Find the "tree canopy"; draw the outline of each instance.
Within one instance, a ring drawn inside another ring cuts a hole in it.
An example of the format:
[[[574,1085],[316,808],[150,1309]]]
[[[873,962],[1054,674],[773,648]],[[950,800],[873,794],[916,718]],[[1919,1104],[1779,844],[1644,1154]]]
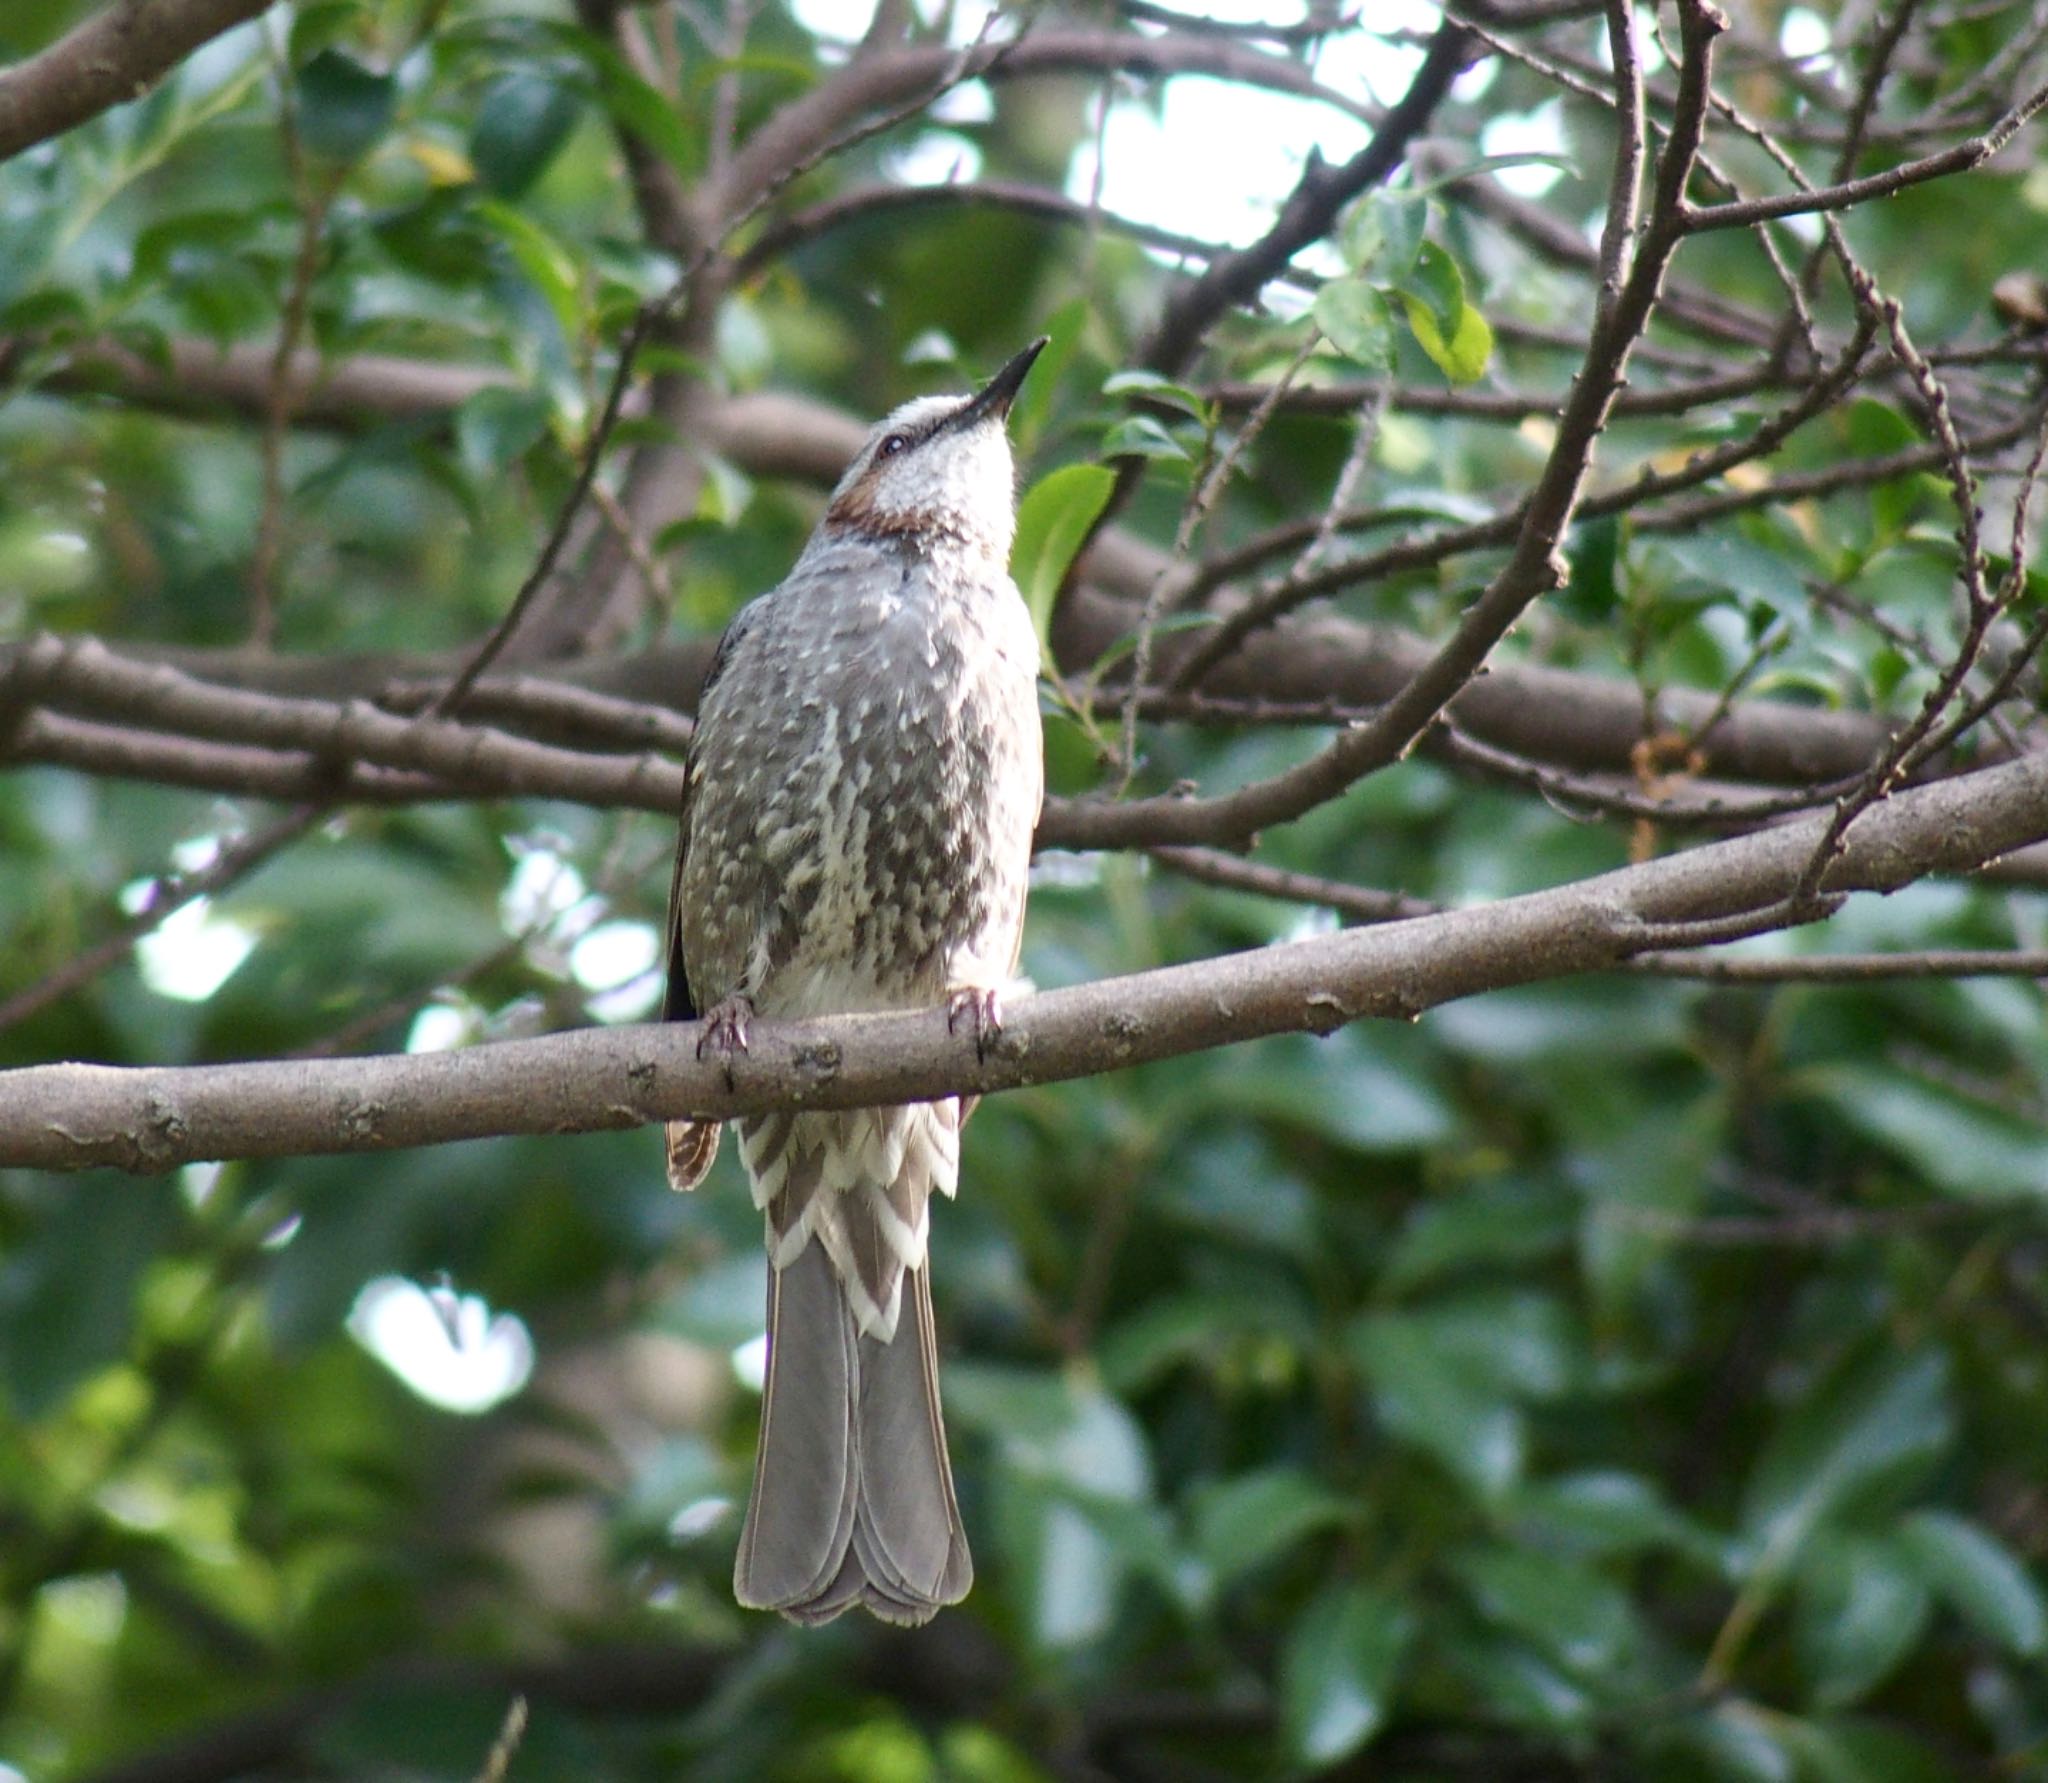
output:
[[[1214,16],[1139,0],[977,7],[960,0],[10,0],[0,21],[0,1288],[0,1779],[1044,1783],[1308,1776],[1806,1783],[2032,1775],[2048,1748],[2047,809],[2035,492],[2048,443],[2048,20],[2003,0],[1228,5]],[[986,1059],[929,1014],[758,1029],[730,1076],[655,1014],[669,861],[694,697],[723,624],[790,564],[864,423],[914,393],[967,387],[1041,332],[1051,341],[1018,407],[1018,583],[1044,638],[1048,785],[1019,995]],[[661,1116],[984,1092],[932,1244],[949,1413],[978,1584],[927,1629],[797,1631],[735,1609],[728,1581],[760,1400],[761,1230],[729,1155],[694,1196],[663,1186]]]

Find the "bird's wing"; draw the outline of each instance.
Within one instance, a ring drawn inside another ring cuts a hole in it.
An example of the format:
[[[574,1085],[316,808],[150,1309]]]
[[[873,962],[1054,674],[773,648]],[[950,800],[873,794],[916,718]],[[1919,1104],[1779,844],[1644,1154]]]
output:
[[[683,945],[681,887],[689,850],[691,830],[691,806],[699,779],[695,747],[686,760],[685,784],[668,912],[668,978],[662,1013],[663,1021],[691,1021],[699,1018],[701,1011],[688,979]],[[708,695],[729,666],[739,641],[756,620],[759,600],[742,608],[721,635],[698,695],[698,711],[700,723]]]
[[[668,973],[662,1011],[663,1021],[695,1021],[702,1015],[696,994],[689,981],[683,933],[682,886],[690,848],[692,806],[700,774],[694,737],[686,768],[668,915]],[[721,1131],[719,1122],[675,1121],[665,1125],[668,1176],[673,1188],[693,1189],[707,1173],[715,1157]],[[708,694],[728,667],[741,638],[750,627],[761,603],[757,601],[740,610],[721,636],[698,696],[698,715],[701,724]]]

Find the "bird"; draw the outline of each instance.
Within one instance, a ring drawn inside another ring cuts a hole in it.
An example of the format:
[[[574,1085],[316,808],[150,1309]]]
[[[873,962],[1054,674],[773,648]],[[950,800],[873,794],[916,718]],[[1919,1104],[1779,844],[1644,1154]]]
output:
[[[1008,412],[1046,341],[1041,337],[973,394],[918,397],[869,432],[786,579],[739,610],[715,649],[691,739],[670,911],[666,1020],[702,1020],[698,1054],[743,1055],[752,1020],[939,1008],[983,1050],[1001,1033],[1000,996],[1020,958],[1032,839],[1044,791],[1036,630],[1008,569],[1017,509]],[[733,1123],[770,1256],[766,1370],[754,1478],[735,1565],[736,1600],[814,1626],[858,1605],[887,1622],[914,1626],[967,1595],[974,1569],[954,1487],[941,1411],[928,1244],[930,1194],[957,1190],[960,1129],[972,1099],[949,1098],[905,1107],[758,1114]],[[666,1128],[669,1181],[692,1189],[711,1168],[720,1126],[685,1119]]]

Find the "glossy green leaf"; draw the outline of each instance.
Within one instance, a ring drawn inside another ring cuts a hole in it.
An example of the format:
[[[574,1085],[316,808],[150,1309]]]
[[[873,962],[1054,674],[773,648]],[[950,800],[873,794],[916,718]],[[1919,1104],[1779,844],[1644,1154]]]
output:
[[[1476,306],[1464,302],[1447,333],[1424,300],[1405,295],[1403,300],[1411,333],[1421,348],[1453,384],[1471,383],[1484,375],[1492,356],[1493,330]]]
[[[1425,1323],[1397,1314],[1374,1314],[1352,1327],[1352,1348],[1371,1385],[1374,1409],[1391,1435],[1428,1453],[1485,1497],[1498,1494],[1518,1477],[1524,1461],[1526,1434],[1523,1418],[1497,1381],[1486,1378],[1440,1344]]]
[[[1344,1522],[1354,1508],[1307,1473],[1293,1467],[1276,1467],[1218,1483],[1204,1490],[1194,1506],[1194,1546],[1220,1588],[1268,1563],[1310,1536]]]
[[[1391,368],[1394,342],[1392,323],[1385,299],[1373,285],[1361,278],[1343,278],[1327,281],[1317,294],[1313,311],[1315,321],[1326,337],[1350,359],[1371,369],[1384,370]]]
[[[1919,1641],[1932,1607],[1930,1594],[1898,1543],[1864,1536],[1839,1536],[1815,1542],[1799,1566],[1793,1622],[1794,1644],[1816,1705],[1827,1709],[1858,1702],[1892,1673]]]
[[[1293,1761],[1315,1767],[1333,1765],[1366,1745],[1385,1723],[1391,1696],[1415,1633],[1415,1619],[1407,1603],[1383,1591],[1343,1580],[1327,1585],[1294,1620],[1278,1664],[1282,1747]]]
[[[1973,1200],[2039,1196],[2048,1191],[2048,1137],[2039,1126],[1887,1065],[1835,1066],[1809,1074],[1806,1082],[1849,1123],[1951,1195]]]
[[[113,1181],[103,1177],[68,1180],[52,1185],[58,1192],[29,1240],[15,1245],[0,1264],[0,1388],[18,1416],[32,1419],[52,1410],[90,1374],[127,1354],[142,1274],[171,1238],[177,1223],[177,1192],[165,1181]]]
[[[1487,1619],[1533,1643],[1564,1668],[1576,1674],[1598,1675],[1630,1659],[1641,1638],[1626,1592],[1591,1565],[1526,1549],[1498,1545],[1464,1551],[1449,1563],[1477,1609]]]
[[[1799,1760],[1801,1783],[1956,1783],[1949,1758],[1896,1727],[1884,1725],[1880,1720],[1836,1716],[1803,1720],[1787,1718],[1780,1724],[1780,1737]]]
[[[470,158],[483,182],[500,198],[517,198],[546,171],[581,114],[583,96],[567,82],[538,72],[519,70],[501,77],[485,90],[470,137]]]
[[[548,27],[550,40],[576,53],[587,63],[596,79],[599,100],[613,120],[640,140],[674,171],[689,177],[696,173],[701,157],[700,147],[675,103],[644,78],[612,45],[593,33],[563,24]]]
[[[1124,1396],[1145,1390],[1176,1365],[1189,1362],[1218,1363],[1237,1346],[1265,1342],[1306,1350],[1316,1339],[1313,1314],[1304,1302],[1244,1288],[1219,1288],[1152,1297],[1105,1332],[1096,1352],[1106,1383]]]
[[[1130,415],[1116,422],[1105,431],[1101,448],[1102,457],[1109,458],[1130,456],[1184,463],[1190,459],[1189,451],[1150,415]]]
[[[456,411],[455,426],[458,448],[466,468],[477,478],[501,473],[546,435],[553,411],[543,393],[489,386],[466,399]]]
[[[1454,335],[1468,302],[1462,273],[1454,259],[1434,242],[1421,242],[1412,269],[1392,282],[1392,288],[1405,299],[1420,303],[1442,336]]]
[[[1485,1633],[1458,1634],[1443,1641],[1444,1657],[1452,1670],[1464,1677],[1489,1719],[1567,1739],[1578,1738],[1591,1728],[1599,1711],[1599,1701],[1588,1683],[1570,1676],[1545,1656],[1519,1640]]]
[[[1204,420],[1208,405],[1195,391],[1160,374],[1142,369],[1120,371],[1106,379],[1101,389],[1106,396],[1134,395],[1172,407],[1196,420]]]
[[[1988,1531],[1968,1519],[1938,1509],[1910,1513],[1898,1526],[1897,1539],[1907,1559],[1927,1587],[1985,1637],[2016,1656],[2034,1658],[2048,1648],[2048,1600],[2028,1567]]]
[[[1077,463],[1056,469],[1034,483],[1020,501],[1011,561],[1013,575],[1031,613],[1043,649],[1047,647],[1047,636],[1055,599],[1073,561],[1114,489],[1116,476],[1106,466]]]
[[[1569,1252],[1576,1231],[1577,1209],[1569,1196],[1529,1183],[1466,1188],[1413,1209],[1389,1252],[1380,1279],[1387,1292],[1403,1293],[1447,1276]]]
[[[337,49],[322,49],[297,71],[297,125],[300,138],[308,152],[336,162],[360,159],[386,132],[397,114],[398,85],[390,74],[379,74]]]
[[[1814,1528],[1846,1505],[1868,1503],[1923,1477],[1952,1444],[1955,1426],[1948,1361],[1940,1351],[1924,1350],[1905,1354],[1879,1352],[1852,1362],[1785,1410],[1752,1471],[1744,1499],[1742,1522],[1759,1559],[1789,1556]]]
[[[584,294],[581,270],[566,247],[527,214],[493,199],[476,206],[476,215],[507,248],[516,264],[546,301],[565,337],[579,339],[584,325]]]
[[[1545,1546],[1594,1557],[1625,1557],[1648,1552],[1675,1551],[1717,1570],[1724,1560],[1724,1544],[1701,1525],[1672,1506],[1655,1482],[1637,1473],[1603,1470],[1571,1474],[1524,1485],[1509,1502],[1509,1514],[1516,1527]]]

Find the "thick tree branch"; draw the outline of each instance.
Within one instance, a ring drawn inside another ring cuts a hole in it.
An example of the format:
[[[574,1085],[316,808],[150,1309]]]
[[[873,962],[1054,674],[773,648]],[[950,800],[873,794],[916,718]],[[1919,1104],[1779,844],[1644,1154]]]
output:
[[[203,43],[266,11],[274,0],[115,0],[37,55],[0,72],[0,162],[76,126],[115,105],[141,97],[161,77]]]
[[[575,1032],[436,1055],[132,1069],[68,1063],[0,1074],[0,1165],[162,1171],[199,1159],[378,1150],[510,1133],[561,1133],[626,1127],[684,1115],[723,1118],[781,1107],[851,1107],[981,1093],[1084,1076],[1274,1034],[1325,1031],[1371,1016],[1410,1019],[1444,1001],[1615,965],[1644,950],[1668,925],[1731,922],[1775,907],[1794,891],[1826,823],[1814,818],[1521,898],[1038,994],[1011,1008],[1001,1040],[982,1058],[951,1034],[941,1011],[756,1026],[744,1060],[698,1060],[694,1025],[642,1026]],[[2036,757],[1899,794],[1866,814],[1846,838],[1822,888],[1829,894],[1894,890],[1932,872],[1965,871],[2048,835],[2048,757]]]

